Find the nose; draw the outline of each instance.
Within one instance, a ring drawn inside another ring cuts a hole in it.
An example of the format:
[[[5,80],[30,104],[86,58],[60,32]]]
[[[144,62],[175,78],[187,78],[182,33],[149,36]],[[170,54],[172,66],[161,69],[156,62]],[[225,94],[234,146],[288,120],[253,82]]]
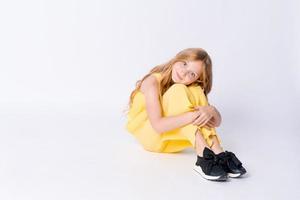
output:
[[[186,69],[182,69],[181,72],[181,76],[185,76],[188,71]]]

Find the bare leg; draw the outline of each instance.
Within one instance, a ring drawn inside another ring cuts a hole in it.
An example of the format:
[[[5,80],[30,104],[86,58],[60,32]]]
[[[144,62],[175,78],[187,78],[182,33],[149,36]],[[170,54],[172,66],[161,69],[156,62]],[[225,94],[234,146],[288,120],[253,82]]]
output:
[[[220,144],[215,136],[212,137],[213,143],[211,147],[211,149],[208,145],[202,135],[199,131],[198,129],[196,132],[196,136],[195,143],[197,156],[198,155],[202,157],[203,157],[203,151],[205,147],[206,147],[212,150],[215,154],[220,154],[218,153],[224,152],[223,148]]]
[[[213,143],[211,149],[215,154],[220,154],[218,153],[224,152],[224,151],[216,137],[217,136],[213,136],[212,141],[213,139]]]
[[[202,135],[199,131],[198,129],[195,134],[196,134],[195,137],[196,135],[195,144],[197,156],[198,155],[200,156],[203,157],[203,151],[205,147],[209,148],[209,147],[206,142]]]

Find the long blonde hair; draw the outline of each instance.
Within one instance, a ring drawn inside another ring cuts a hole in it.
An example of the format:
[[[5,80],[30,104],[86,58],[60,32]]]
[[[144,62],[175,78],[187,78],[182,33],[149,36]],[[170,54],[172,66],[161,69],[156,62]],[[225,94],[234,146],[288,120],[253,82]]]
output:
[[[204,64],[204,69],[202,74],[201,72],[199,79],[192,83],[193,84],[200,85],[204,92],[206,96],[211,91],[212,83],[212,62],[210,57],[208,53],[204,49],[200,48],[188,48],[181,51],[173,58],[167,62],[163,64],[158,65],[151,69],[148,74],[147,74],[140,80],[136,81],[136,87],[131,93],[129,100],[127,111],[129,110],[132,104],[134,96],[137,93],[141,86],[142,81],[152,74],[155,73],[161,73],[160,86],[159,92],[161,96],[167,91],[170,86],[174,84],[174,83],[171,77],[173,64],[179,61],[196,61],[201,60]]]

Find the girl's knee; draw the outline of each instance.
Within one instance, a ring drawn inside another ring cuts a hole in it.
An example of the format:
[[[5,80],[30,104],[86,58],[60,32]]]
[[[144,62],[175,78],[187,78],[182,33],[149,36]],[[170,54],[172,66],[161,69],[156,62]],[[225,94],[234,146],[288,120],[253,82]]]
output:
[[[189,96],[189,91],[187,86],[183,84],[179,83],[176,83],[174,84],[168,88],[168,89],[163,95],[164,98],[170,98],[174,99],[175,96],[175,98],[178,97]]]
[[[171,86],[170,86],[166,92],[175,91],[187,91],[188,88],[186,87],[189,87],[184,84],[180,83],[175,83]]]

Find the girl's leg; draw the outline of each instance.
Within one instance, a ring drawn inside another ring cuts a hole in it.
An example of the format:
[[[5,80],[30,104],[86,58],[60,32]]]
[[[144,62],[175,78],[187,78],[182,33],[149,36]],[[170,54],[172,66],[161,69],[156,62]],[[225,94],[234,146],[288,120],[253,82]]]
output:
[[[210,149],[216,154],[223,152],[223,148],[221,146],[219,141],[216,135],[212,135],[215,134],[216,134],[216,132],[215,128],[210,128],[209,130],[205,128],[202,128],[201,131],[202,134],[198,134],[201,136],[207,147],[210,146]],[[203,91],[201,87],[199,86],[195,86],[197,87],[190,86],[189,89],[192,93],[194,98],[195,98],[196,105],[209,105],[208,102],[207,97],[205,96]],[[207,136],[208,134],[211,142],[208,145],[207,143],[203,137],[203,135]],[[198,155],[198,150],[197,153]],[[202,150],[203,152],[203,149]]]
[[[208,105],[206,98],[204,94],[201,90],[200,86],[196,87],[188,87],[182,84],[173,84],[164,94],[162,98],[163,114],[165,116],[169,116],[176,115],[194,110],[194,107],[198,105]],[[212,140],[210,138],[208,143],[204,137],[212,134],[216,134],[214,129],[210,129],[210,130],[203,128],[200,131],[196,126],[188,125],[181,128],[178,134],[174,135],[172,131],[167,133],[163,134],[161,140],[164,141],[176,140],[180,136],[186,136],[193,144],[194,148],[198,154],[202,157],[203,149],[206,147],[212,150],[209,146],[212,146]],[[169,142],[168,146],[171,147],[171,142]],[[176,147],[172,147],[174,149]],[[162,151],[164,150],[162,147]]]
[[[223,149],[222,147],[214,134],[214,136],[212,136],[212,140],[213,142],[211,147],[209,147],[209,146],[203,137],[199,130],[196,131],[195,143],[195,147],[197,155],[203,157],[203,151],[205,147],[206,147],[212,150],[215,154],[218,154],[225,151]]]
[[[199,131],[198,129],[195,134],[196,134],[195,141],[195,147],[197,155],[201,156],[202,158],[203,156],[203,151],[205,147],[209,148],[209,147],[206,142],[202,135]]]
[[[212,139],[213,141],[213,145],[212,143],[211,150],[216,154],[220,154],[218,153],[224,152],[223,148],[220,144],[215,135],[214,135]]]

